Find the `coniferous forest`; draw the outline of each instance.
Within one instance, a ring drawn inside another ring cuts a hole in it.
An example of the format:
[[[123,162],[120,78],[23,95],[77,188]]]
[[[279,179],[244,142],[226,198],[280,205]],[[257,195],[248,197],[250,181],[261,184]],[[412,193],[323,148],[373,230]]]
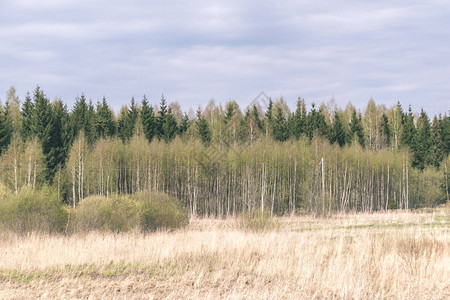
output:
[[[39,86],[21,101],[12,86],[0,108],[0,185],[16,194],[24,187],[35,190],[49,188],[54,190],[61,202],[76,208],[83,198],[95,195],[107,196],[129,194],[144,191],[163,192],[180,200],[193,216],[210,216],[221,217],[260,209],[276,215],[292,213],[311,213],[320,214],[336,211],[362,211],[369,212],[392,209],[406,209],[435,206],[449,200],[450,136],[450,115],[428,116],[425,111],[415,112],[399,103],[389,108],[370,99],[362,112],[349,104],[344,108],[337,107],[332,101],[307,109],[304,101],[299,97],[295,111],[291,111],[283,99],[270,100],[264,108],[258,104],[242,109],[234,100],[219,106],[213,102],[189,115],[181,110],[179,104],[170,102],[163,96],[159,99],[132,99],[116,116],[105,98],[95,104],[83,94],[76,99],[74,106],[70,108],[60,99],[51,101]]]

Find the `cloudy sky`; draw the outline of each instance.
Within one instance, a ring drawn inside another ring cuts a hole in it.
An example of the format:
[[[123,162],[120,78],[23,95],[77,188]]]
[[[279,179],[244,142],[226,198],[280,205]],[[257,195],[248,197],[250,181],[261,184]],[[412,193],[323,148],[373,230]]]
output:
[[[22,100],[27,91],[31,91],[39,84],[50,98],[60,97],[70,106],[82,92],[95,102],[105,96],[116,112],[134,96],[140,100],[145,93],[152,103],[158,103],[163,92],[169,101],[178,101],[184,109],[206,105],[213,98],[218,104],[234,99],[244,108],[262,90],[273,98],[284,97],[292,109],[300,95],[308,104],[325,102],[334,96],[336,103],[343,108],[349,101],[362,109],[370,98],[389,107],[400,100],[405,109],[410,103],[417,112],[422,106],[430,115],[450,110],[450,5],[448,1],[351,1],[166,1],[0,0],[0,98],[4,99],[7,90],[13,84]]]

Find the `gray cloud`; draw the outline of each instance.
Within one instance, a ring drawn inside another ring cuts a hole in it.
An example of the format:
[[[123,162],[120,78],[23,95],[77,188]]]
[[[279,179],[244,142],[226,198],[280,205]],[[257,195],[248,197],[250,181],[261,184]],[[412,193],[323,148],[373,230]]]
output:
[[[450,88],[446,82],[450,75],[450,30],[447,25],[450,14],[450,5],[443,1],[375,1],[282,1],[277,3],[270,1],[119,1],[30,1],[11,1],[0,3],[0,88],[6,91],[13,83],[22,97],[37,84],[41,85],[49,97],[60,97],[70,105],[82,91],[95,101],[105,95],[116,111],[133,96],[139,98],[145,93],[155,104],[163,92],[170,101],[178,101],[186,111],[189,106],[205,105],[212,97],[219,103],[235,98],[243,107],[262,90],[274,97],[283,96],[292,107],[299,95],[309,103],[327,101],[334,95],[337,103],[343,108],[349,100],[362,109],[370,97],[389,106],[400,100],[406,107],[410,102],[417,111],[422,106],[431,114],[448,111]]]

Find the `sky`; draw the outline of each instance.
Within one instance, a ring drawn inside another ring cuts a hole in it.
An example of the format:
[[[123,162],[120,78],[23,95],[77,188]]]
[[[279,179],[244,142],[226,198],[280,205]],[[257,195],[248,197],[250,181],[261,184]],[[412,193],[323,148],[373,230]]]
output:
[[[184,110],[205,106],[213,98],[217,105],[234,99],[243,109],[262,91],[274,99],[282,97],[293,110],[298,97],[302,97],[310,107],[311,103],[320,104],[334,98],[337,105],[343,108],[350,102],[362,111],[370,98],[389,107],[400,101],[405,110],[410,103],[415,112],[423,107],[429,115],[448,112],[450,107],[450,1],[354,1],[233,1],[170,1],[0,0],[0,99],[4,100],[9,87],[14,85],[21,100],[39,84],[50,99],[60,98],[71,107],[77,97],[83,93],[95,103],[105,97],[116,112],[134,96],[139,102],[145,94],[152,104],[158,104],[163,93],[169,102],[177,101]]]

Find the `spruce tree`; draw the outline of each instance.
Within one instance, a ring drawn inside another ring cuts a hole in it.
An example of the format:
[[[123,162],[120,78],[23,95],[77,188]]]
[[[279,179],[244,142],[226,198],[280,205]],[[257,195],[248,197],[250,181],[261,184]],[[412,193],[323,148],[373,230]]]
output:
[[[132,130],[129,117],[129,111],[127,106],[123,106],[119,114],[117,126],[118,130],[118,135],[119,137],[124,143],[128,141],[132,136]]]
[[[266,137],[268,137],[270,133],[271,134],[272,121],[273,117],[273,103],[271,98],[269,98],[269,101],[267,109],[265,113],[265,119]]]
[[[431,131],[429,119],[427,115],[422,108],[418,121],[417,126],[417,134],[414,136],[414,140],[412,148],[413,152],[412,166],[417,168],[423,170],[425,166],[431,162],[430,158],[431,158],[430,154],[431,142],[432,142],[431,137]]]
[[[448,148],[446,152],[444,135],[445,134],[444,120],[441,115],[434,117],[431,128],[431,139],[432,145],[430,151],[430,163],[434,165],[435,167],[439,167],[444,158],[446,158],[448,154]],[[450,134],[450,130],[449,132],[448,134]]]
[[[163,123],[162,132],[163,130],[163,138],[166,143],[170,142],[176,135],[178,131],[178,125],[170,107],[169,107]]]
[[[190,122],[189,117],[187,114],[188,113],[184,113],[183,117],[182,117],[179,129],[179,134],[182,135],[187,131],[191,124],[191,120]]]
[[[32,139],[33,133],[32,128],[34,105],[31,98],[30,93],[28,92],[23,103],[21,112],[22,118],[21,135],[24,141],[28,141]]]
[[[7,150],[8,147],[11,141],[12,135],[12,127],[10,123],[9,119],[6,113],[6,109],[0,104],[0,155]]]
[[[387,115],[384,112],[382,115],[382,131],[384,138],[385,143],[388,148],[391,144],[391,132],[389,123]]]
[[[105,97],[103,97],[102,103],[97,103],[97,109],[95,121],[95,125],[96,135],[100,138],[105,138],[114,136],[116,132],[116,123],[114,114],[108,105]]]
[[[208,122],[206,120],[203,116],[200,107],[197,112],[196,128],[201,140],[202,141],[204,145],[209,145],[211,141],[211,132],[209,128]]]
[[[352,139],[357,140],[360,145],[364,148],[365,146],[365,142],[364,131],[362,125],[362,119],[360,113],[358,118],[356,111],[357,110],[353,110],[352,113],[351,121],[350,126],[350,134],[352,137]]]
[[[414,138],[416,134],[416,129],[414,123],[414,117],[412,113],[411,106],[409,106],[409,111],[407,115],[404,115],[403,120],[403,125],[400,139],[401,141],[401,145],[403,146],[407,146],[411,148],[413,148]]]
[[[145,94],[142,101],[141,120],[145,137],[150,143],[154,137],[155,137],[157,128],[157,124],[153,109],[153,107],[148,105],[148,102],[146,97]]]
[[[52,104],[53,116],[52,146],[52,154],[51,154],[53,162],[50,167],[56,172],[56,168],[60,165],[64,165],[67,159],[68,154],[71,144],[72,136],[71,138],[70,117],[67,107],[61,100],[57,100]]]
[[[54,122],[53,110],[52,106],[42,90],[38,86],[35,90],[34,95],[35,110],[33,116],[33,131],[40,143],[44,156],[45,163],[44,176],[47,182],[51,183],[56,170],[57,166],[60,161],[60,155],[61,137],[59,130]]]
[[[315,104],[313,102],[311,112],[308,114],[306,123],[307,123],[306,129],[307,127],[307,129],[306,133],[309,138],[312,139],[314,135],[318,134],[319,136],[326,137],[328,136],[328,126],[326,123],[324,114],[321,111],[317,112],[315,108]]]
[[[258,127],[261,130],[263,130],[264,127],[263,120],[261,120],[258,109],[256,105],[254,105],[253,108],[253,112],[252,112]]]
[[[306,112],[304,100],[299,98],[297,102],[297,107],[293,117],[291,120],[290,125],[290,132],[294,135],[296,139],[299,139],[301,135],[306,134]]]
[[[158,112],[157,121],[157,135],[159,139],[162,139],[164,135],[164,131],[163,127],[165,122],[167,111],[167,104],[164,95],[162,95],[160,103],[160,107]]]
[[[82,94],[80,98],[77,98],[71,115],[71,126],[73,133],[73,138],[72,142],[78,135],[81,130],[83,130],[88,143],[92,145],[96,139],[95,128],[95,111],[91,101],[87,104],[84,94]]]
[[[277,107],[275,115],[272,122],[272,130],[273,138],[278,141],[284,141],[288,139],[289,137],[289,129],[288,131],[287,121],[283,112],[281,108]]]
[[[347,138],[347,134],[344,127],[339,113],[336,111],[334,115],[334,121],[332,126],[330,130],[330,133],[329,140],[331,144],[338,143],[341,148],[345,145]]]

